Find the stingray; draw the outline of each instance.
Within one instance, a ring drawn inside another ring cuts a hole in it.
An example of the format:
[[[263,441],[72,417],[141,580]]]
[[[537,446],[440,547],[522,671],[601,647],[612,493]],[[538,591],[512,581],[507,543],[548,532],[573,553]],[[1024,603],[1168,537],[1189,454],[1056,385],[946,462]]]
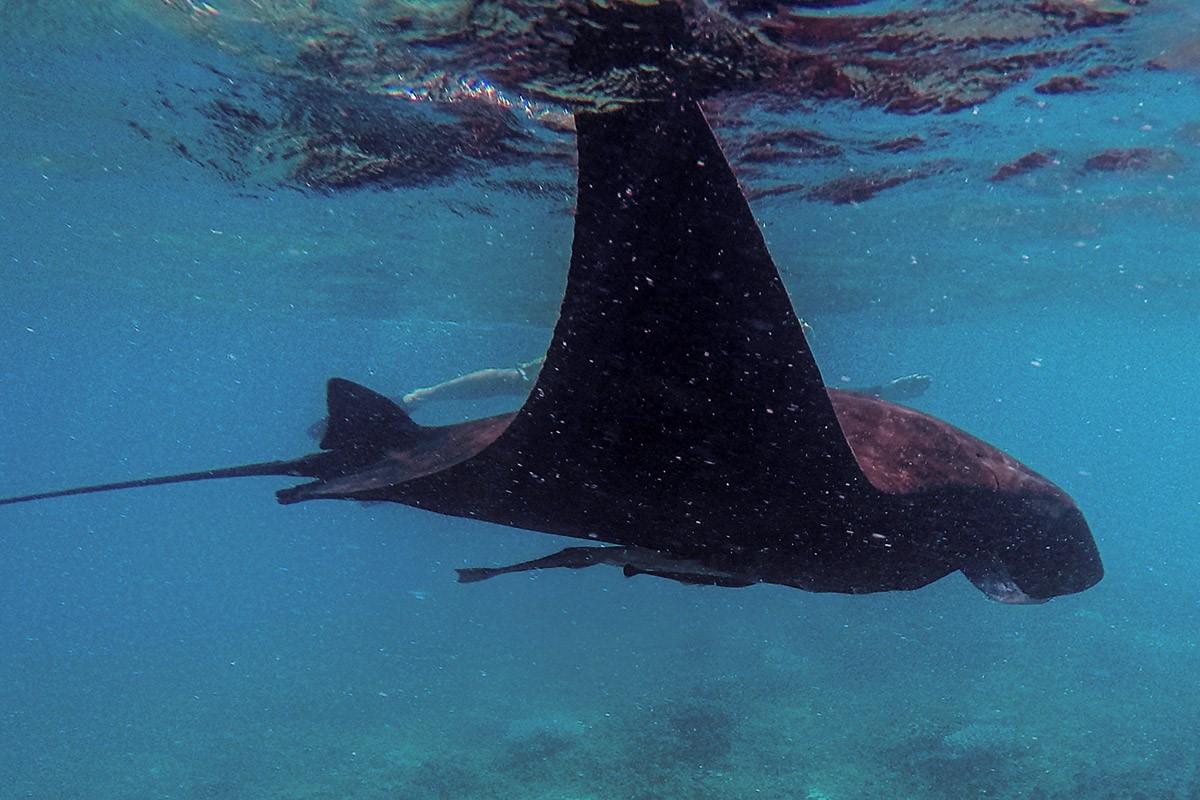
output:
[[[463,583],[529,570],[606,565],[690,584],[741,587],[764,582],[814,591],[856,593],[917,589],[959,570],[990,599],[1025,604],[1084,590],[1102,578],[1101,561],[1085,518],[1067,493],[1010,456],[941,420],[888,401],[825,387],[783,283],[739,185],[696,101],[672,98],[577,115],[578,193],[568,284],[546,360],[532,392],[518,411],[450,425],[421,426],[383,395],[341,378],[327,382],[328,426],[316,453],[293,459],[2,499],[3,504],[129,487],[250,475],[285,475],[312,479],[276,493],[281,504],[320,499],[385,501],[589,542],[524,563],[458,570]]]

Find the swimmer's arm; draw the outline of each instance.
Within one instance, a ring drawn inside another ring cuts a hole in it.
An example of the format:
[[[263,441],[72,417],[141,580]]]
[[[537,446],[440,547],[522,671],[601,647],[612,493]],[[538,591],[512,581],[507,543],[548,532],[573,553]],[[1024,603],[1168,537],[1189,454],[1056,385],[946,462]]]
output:
[[[510,368],[492,368],[475,371],[435,385],[414,390],[402,398],[403,405],[410,410],[430,400],[469,400],[508,395],[522,395],[528,393],[536,380],[545,357]]]
[[[852,388],[848,390],[858,393],[876,397],[893,402],[900,402],[918,397],[928,389],[932,382],[931,376],[924,374],[913,374],[894,379],[886,383],[868,387]]]

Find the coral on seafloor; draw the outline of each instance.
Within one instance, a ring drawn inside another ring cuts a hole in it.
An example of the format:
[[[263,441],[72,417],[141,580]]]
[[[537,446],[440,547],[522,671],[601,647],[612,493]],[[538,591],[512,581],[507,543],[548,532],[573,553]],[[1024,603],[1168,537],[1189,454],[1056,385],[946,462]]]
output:
[[[942,745],[947,757],[957,759],[983,757],[1006,757],[1018,754],[1024,750],[1025,746],[1016,729],[1007,725],[988,722],[973,722],[964,725],[942,737]]]
[[[583,721],[560,715],[545,715],[511,720],[502,740],[509,759],[515,762],[536,762],[545,760],[561,753],[578,743],[589,729]]]

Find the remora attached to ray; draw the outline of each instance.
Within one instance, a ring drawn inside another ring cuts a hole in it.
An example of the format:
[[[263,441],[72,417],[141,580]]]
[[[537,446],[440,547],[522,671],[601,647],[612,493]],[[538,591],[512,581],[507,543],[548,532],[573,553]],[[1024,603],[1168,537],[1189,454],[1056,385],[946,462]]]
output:
[[[277,492],[282,504],[322,498],[393,501],[437,512],[613,545],[606,548],[573,547],[525,564],[461,571],[464,582],[522,570],[607,564],[691,583],[737,586],[768,582],[817,591],[864,592],[918,588],[959,569],[989,597],[1007,602],[1034,602],[1086,589],[1102,578],[1101,562],[1084,518],[1068,495],[1011,457],[944,422],[890,402],[825,388],[792,305],[744,197],[698,105],[688,99],[631,104],[613,112],[578,114],[579,187],[575,231],[567,289],[544,368],[531,395],[518,412],[449,426],[418,426],[391,400],[350,382],[333,378],[328,387],[330,424],[318,453],[298,459],[14,498],[0,503],[140,485],[258,474],[307,476],[315,481]]]

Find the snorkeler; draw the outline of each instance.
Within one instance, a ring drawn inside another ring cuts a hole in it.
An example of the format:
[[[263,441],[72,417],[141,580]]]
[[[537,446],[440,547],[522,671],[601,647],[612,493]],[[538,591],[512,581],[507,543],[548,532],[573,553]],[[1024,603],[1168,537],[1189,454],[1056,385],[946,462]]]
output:
[[[932,385],[932,378],[929,374],[916,373],[896,378],[881,384],[861,388],[847,387],[846,391],[875,397],[892,402],[903,402],[920,396]]]
[[[545,360],[544,356],[509,368],[487,368],[467,373],[441,383],[413,390],[394,400],[410,413],[430,401],[450,401],[473,400],[504,396],[523,397],[533,388]],[[845,390],[894,402],[903,402],[922,395],[932,383],[931,375],[916,373],[893,379],[884,383],[861,388],[847,387]],[[308,431],[313,438],[319,439],[324,435],[327,419],[311,425]]]
[[[400,404],[410,412],[430,399],[443,400],[469,400],[500,396],[518,396],[527,394],[532,388],[537,379],[545,360],[544,356],[509,368],[491,368],[474,371],[441,383],[411,391],[400,398]]]
[[[431,400],[472,400],[498,396],[517,396],[527,394],[535,383],[545,360],[545,356],[508,368],[488,368],[465,374],[444,382],[411,391],[401,398],[400,402],[409,412]],[[894,402],[900,402],[921,396],[933,382],[931,376],[917,373],[896,378],[881,384],[860,388],[847,388],[850,391]]]

